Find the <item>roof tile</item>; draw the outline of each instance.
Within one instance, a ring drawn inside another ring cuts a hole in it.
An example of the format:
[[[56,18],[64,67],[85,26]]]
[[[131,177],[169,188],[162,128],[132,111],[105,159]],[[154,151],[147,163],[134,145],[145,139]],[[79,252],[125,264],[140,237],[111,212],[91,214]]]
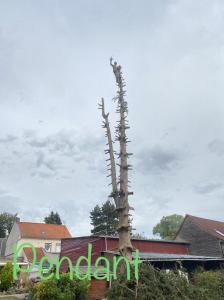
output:
[[[18,225],[20,230],[21,238],[26,238],[47,239],[55,239],[70,238],[71,234],[70,233],[65,225],[49,224],[41,223],[23,222],[19,222],[17,223]]]
[[[23,250],[27,259],[29,263],[32,263],[33,261],[33,257],[32,248],[30,247],[24,247]],[[35,248],[36,252],[36,262],[40,262],[41,258],[45,256],[45,254],[42,248],[37,247]]]
[[[186,218],[187,218],[192,222],[200,227],[200,228],[213,236],[217,237],[219,239],[224,240],[224,222],[207,219],[194,216],[190,215],[187,215]]]

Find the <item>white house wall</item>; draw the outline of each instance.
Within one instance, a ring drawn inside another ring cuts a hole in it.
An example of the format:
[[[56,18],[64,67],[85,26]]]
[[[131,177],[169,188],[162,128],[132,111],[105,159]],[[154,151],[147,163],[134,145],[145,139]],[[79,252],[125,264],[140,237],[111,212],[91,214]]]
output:
[[[23,238],[18,241],[18,246],[26,242],[31,243],[34,247],[45,248],[45,243],[51,243],[52,245],[50,253],[51,252],[56,253],[60,253],[60,249],[57,249],[57,245],[59,242],[61,246],[61,240],[49,239],[44,240],[42,239],[35,239],[27,238]]]
[[[6,245],[5,256],[11,256],[13,253],[13,245],[15,245],[18,241],[20,238],[20,231],[19,227],[17,223],[14,223],[14,224],[10,233],[7,240]]]

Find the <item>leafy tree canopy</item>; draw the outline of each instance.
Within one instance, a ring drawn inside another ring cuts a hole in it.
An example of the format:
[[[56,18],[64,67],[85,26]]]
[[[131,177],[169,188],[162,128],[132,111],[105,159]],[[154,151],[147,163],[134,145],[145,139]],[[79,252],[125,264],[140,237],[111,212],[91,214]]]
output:
[[[16,221],[16,216],[18,215],[14,215],[6,212],[4,212],[0,214],[0,238],[3,238],[7,236],[10,232],[15,221]]]
[[[184,219],[185,218],[181,215],[175,214],[167,216],[164,216],[156,226],[154,226],[153,230],[153,234],[159,234],[161,238],[166,239],[174,239],[178,230],[179,230],[180,226],[182,223]]]
[[[58,213],[56,212],[50,211],[52,212],[48,215],[50,216],[45,217],[44,222],[47,224],[56,224],[61,225],[62,223],[61,219]]]
[[[92,211],[90,212],[91,226],[92,224],[93,228],[91,231],[92,234],[96,234],[115,235],[116,233],[118,223],[118,219],[117,212],[116,212],[114,204],[112,203],[109,200],[102,204],[102,206],[96,205]]]

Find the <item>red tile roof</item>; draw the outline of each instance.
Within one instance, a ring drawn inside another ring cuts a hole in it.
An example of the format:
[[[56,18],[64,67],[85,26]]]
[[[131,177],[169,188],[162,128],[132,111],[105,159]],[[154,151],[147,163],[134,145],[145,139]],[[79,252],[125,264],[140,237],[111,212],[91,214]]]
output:
[[[24,247],[23,250],[26,257],[28,261],[28,262],[32,263],[33,259],[33,255],[31,247]],[[45,257],[45,254],[42,248],[37,247],[35,248],[36,250],[36,258],[37,258],[36,262],[40,262],[41,259],[44,255]]]
[[[203,230],[219,239],[224,240],[224,222],[207,219],[194,216],[190,215],[186,215],[186,218],[190,219],[190,221],[199,226],[201,230]]]
[[[56,239],[69,238],[72,236],[65,225],[48,224],[42,223],[23,222],[19,222],[16,224],[18,224],[20,231],[21,238],[26,238],[47,239]]]

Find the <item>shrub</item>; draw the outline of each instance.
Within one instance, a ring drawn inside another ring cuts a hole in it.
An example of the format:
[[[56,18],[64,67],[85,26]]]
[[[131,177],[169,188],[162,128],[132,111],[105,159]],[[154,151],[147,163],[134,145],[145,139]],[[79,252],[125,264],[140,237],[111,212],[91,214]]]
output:
[[[0,273],[0,290],[2,291],[6,291],[12,286],[13,282],[13,268],[12,263],[7,263],[3,268]]]
[[[75,288],[76,286],[75,294],[76,300],[85,300],[87,297],[87,293],[89,286],[89,281],[87,280],[80,280],[76,279],[75,282]]]
[[[58,300],[85,300],[88,288],[88,282],[84,280],[80,281],[76,279],[71,281],[68,274],[61,274],[59,280],[55,279],[55,278],[43,281],[40,282],[34,285],[31,290],[31,300],[53,300],[51,299]]]
[[[137,284],[133,277],[130,281],[126,280],[125,276],[120,276],[118,280],[112,282],[112,286],[108,293],[108,300],[114,300],[112,299],[123,300],[127,299],[130,300],[169,300],[182,300],[180,299],[189,300],[203,300],[201,291],[195,289],[193,285],[189,283],[186,277],[182,275],[175,271],[171,271],[167,273],[165,270],[160,270],[153,268],[150,264],[142,263],[139,268],[139,280]],[[131,273],[134,274],[133,270]]]
[[[224,299],[224,273],[223,269],[218,271],[207,271],[195,272],[192,280],[195,286],[199,289],[200,289],[204,296],[204,300],[205,299],[219,300]]]
[[[141,300],[182,300],[224,300],[224,270],[214,271],[205,271],[201,269],[193,273],[189,280],[184,274],[179,272],[176,270],[168,272],[154,268],[149,264],[144,263],[139,266],[139,281],[137,284],[133,277],[130,281],[125,280],[126,277],[120,276],[117,281],[114,281],[111,288],[108,292],[108,300],[116,299],[121,300],[126,300],[124,299],[132,300],[136,299]]]
[[[56,281],[52,280],[48,280],[37,283],[33,286],[31,294],[31,299],[34,300],[50,300],[52,299],[59,300],[60,290],[58,289]]]

